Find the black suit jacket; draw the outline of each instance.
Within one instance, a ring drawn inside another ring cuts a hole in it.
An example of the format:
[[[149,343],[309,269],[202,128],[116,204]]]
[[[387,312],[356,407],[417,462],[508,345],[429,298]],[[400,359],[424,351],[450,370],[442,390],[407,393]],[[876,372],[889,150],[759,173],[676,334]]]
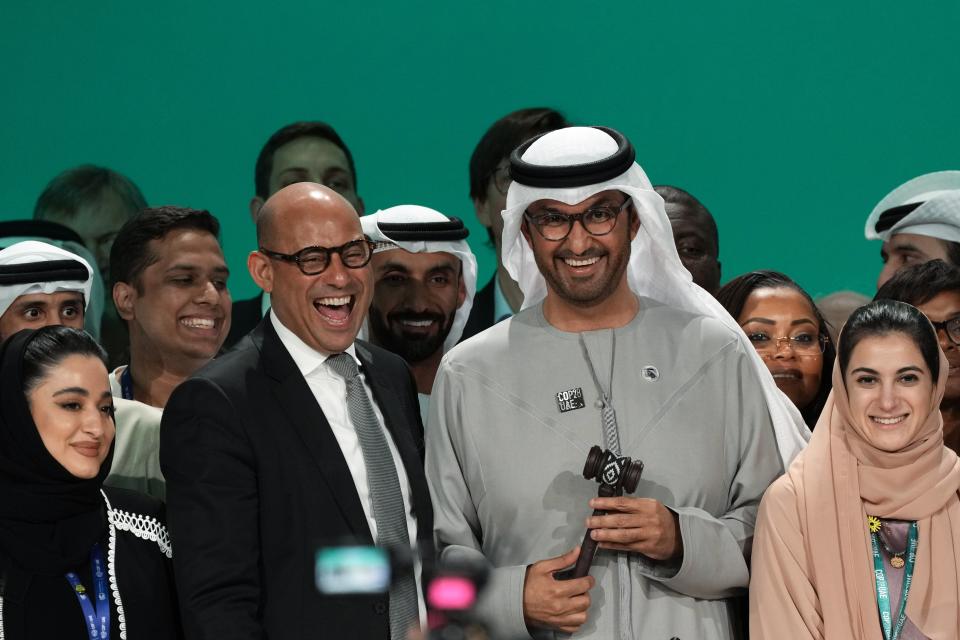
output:
[[[263,316],[261,312],[263,296],[262,292],[253,298],[249,299],[234,301],[232,306],[230,331],[222,347],[223,352],[230,349],[244,337],[258,326]]]
[[[177,388],[164,410],[161,435],[161,465],[167,482],[168,520],[174,551],[174,567],[186,638],[193,640],[248,639],[389,638],[388,596],[324,597],[317,593],[314,582],[314,551],[321,544],[349,539],[361,545],[374,543],[351,475],[340,448],[311,390],[267,318],[230,352],[213,361]],[[403,462],[409,481],[421,548],[431,548],[433,516],[423,467],[423,432],[413,379],[402,358],[358,340],[355,351]]]
[[[493,278],[481,289],[475,295],[472,308],[460,340],[461,342],[485,330],[494,324],[495,304],[495,280],[498,272],[494,272]]]

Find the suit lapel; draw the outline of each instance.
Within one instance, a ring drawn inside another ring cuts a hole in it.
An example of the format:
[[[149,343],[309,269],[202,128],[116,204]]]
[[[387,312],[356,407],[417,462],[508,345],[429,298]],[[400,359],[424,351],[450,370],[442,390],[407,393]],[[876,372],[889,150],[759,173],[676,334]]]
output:
[[[337,503],[345,520],[355,535],[368,544],[373,544],[372,536],[351,474],[335,436],[306,381],[274,330],[268,316],[261,322],[264,338],[261,353],[265,372],[269,378],[283,414],[297,433],[314,460]]]

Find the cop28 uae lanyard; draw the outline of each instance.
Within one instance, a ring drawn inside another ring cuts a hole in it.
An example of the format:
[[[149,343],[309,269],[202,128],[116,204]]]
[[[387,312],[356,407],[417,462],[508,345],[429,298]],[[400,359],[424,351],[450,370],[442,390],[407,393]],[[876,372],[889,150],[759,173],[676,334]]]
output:
[[[91,570],[95,588],[96,608],[91,602],[90,596],[76,574],[72,572],[66,574],[66,578],[73,589],[82,609],[86,626],[90,640],[109,640],[110,634],[110,608],[109,595],[105,565],[101,548],[99,544],[95,544],[91,551]]]
[[[896,640],[900,637],[906,618],[906,604],[912,580],[918,542],[918,526],[914,520],[909,527],[907,546],[907,556],[899,610],[895,626],[893,622],[889,592],[888,583],[878,540],[879,531],[871,532],[871,538],[875,575],[877,599],[881,623],[885,640]]]

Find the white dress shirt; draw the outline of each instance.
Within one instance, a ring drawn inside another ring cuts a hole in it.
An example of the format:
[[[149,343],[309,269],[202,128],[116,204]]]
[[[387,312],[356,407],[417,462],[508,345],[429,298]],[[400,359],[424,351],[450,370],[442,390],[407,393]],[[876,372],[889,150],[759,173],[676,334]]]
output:
[[[373,539],[377,541],[377,527],[373,512],[366,467],[357,434],[348,414],[346,380],[330,369],[326,360],[333,354],[321,352],[307,345],[295,334],[284,326],[271,311],[270,320],[282,343],[293,359],[317,401],[339,445],[352,477]],[[356,358],[355,345],[351,344],[345,351],[357,362],[364,389],[370,401],[391,453],[397,473],[405,509],[408,534],[412,547],[417,543],[417,520],[412,508],[411,491],[407,474],[401,458],[389,430],[385,428],[384,419],[363,373],[363,364]],[[415,577],[417,585],[421,625],[425,624],[426,614],[421,585],[421,564],[415,553]]]

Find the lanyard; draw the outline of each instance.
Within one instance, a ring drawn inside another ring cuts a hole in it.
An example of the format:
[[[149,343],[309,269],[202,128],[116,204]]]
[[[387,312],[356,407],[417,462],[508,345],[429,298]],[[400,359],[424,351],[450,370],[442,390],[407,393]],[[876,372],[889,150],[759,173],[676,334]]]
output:
[[[76,574],[71,572],[66,574],[67,579],[74,591],[82,609],[90,640],[109,640],[110,632],[110,607],[107,580],[102,551],[99,544],[95,544],[91,551],[91,567],[96,593],[96,611],[90,601],[90,597]]]
[[[918,542],[918,527],[915,521],[910,526],[908,534],[907,551],[907,557],[902,589],[902,595],[896,624],[894,628],[892,616],[887,579],[877,538],[879,533],[872,533],[871,538],[875,572],[876,589],[879,612],[885,640],[898,640],[906,619],[906,604],[912,580]]]
[[[128,400],[134,400],[132,376],[130,372],[130,367],[128,364],[120,375],[121,394],[123,399]]]

